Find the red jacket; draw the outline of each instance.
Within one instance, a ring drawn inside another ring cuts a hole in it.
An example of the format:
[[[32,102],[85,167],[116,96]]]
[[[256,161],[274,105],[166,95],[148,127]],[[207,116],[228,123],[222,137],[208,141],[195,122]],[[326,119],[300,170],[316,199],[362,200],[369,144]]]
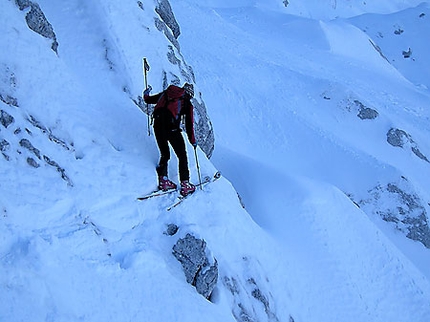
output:
[[[154,95],[144,95],[144,101],[149,104],[156,104],[154,111],[154,115],[167,109],[173,117],[174,128],[180,129],[181,116],[185,114],[185,127],[190,144],[195,144],[194,127],[194,123],[193,106],[188,95],[187,96],[183,88],[174,85],[170,85],[165,91]]]

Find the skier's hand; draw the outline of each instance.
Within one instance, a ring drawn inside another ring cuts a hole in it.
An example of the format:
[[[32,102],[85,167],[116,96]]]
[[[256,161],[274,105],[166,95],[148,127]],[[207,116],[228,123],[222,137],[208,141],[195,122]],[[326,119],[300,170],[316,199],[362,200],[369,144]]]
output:
[[[149,96],[149,95],[152,90],[151,84],[150,86],[149,84],[147,88],[146,88],[144,92],[144,96]]]

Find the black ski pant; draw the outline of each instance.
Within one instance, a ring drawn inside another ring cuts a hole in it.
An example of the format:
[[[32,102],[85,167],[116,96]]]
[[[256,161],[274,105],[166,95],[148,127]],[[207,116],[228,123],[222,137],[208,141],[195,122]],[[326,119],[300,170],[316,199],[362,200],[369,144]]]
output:
[[[172,147],[178,159],[180,181],[189,180],[189,174],[187,154],[186,149],[185,142],[180,129],[175,129],[171,130],[166,128],[162,126],[157,126],[157,122],[155,122],[154,127],[154,131],[157,143],[160,153],[160,160],[158,165],[156,168],[158,176],[168,176],[168,162],[170,158],[170,153],[169,142]]]

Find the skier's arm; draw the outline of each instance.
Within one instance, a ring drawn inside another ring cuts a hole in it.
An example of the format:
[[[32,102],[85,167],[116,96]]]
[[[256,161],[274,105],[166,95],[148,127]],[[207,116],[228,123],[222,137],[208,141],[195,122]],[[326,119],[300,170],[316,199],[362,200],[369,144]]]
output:
[[[150,104],[156,104],[160,98],[160,97],[162,93],[159,93],[154,95],[150,95],[146,93],[144,95],[144,99],[145,103]]]

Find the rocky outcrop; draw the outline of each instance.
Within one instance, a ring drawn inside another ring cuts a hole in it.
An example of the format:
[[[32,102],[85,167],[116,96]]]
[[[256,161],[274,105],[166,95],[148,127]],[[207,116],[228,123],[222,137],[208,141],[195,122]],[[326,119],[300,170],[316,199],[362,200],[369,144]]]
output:
[[[357,115],[360,119],[365,120],[369,120],[377,118],[379,115],[379,113],[375,110],[366,106],[358,100],[354,100],[354,102],[358,108],[358,113]]]
[[[50,167],[59,173],[61,178],[66,182],[68,186],[73,186],[72,181],[63,167],[50,156],[48,151],[43,151],[34,145],[33,141],[38,141],[46,139],[54,143],[56,147],[59,146],[65,151],[73,151],[73,144],[68,143],[57,136],[46,126],[29,113],[26,117],[22,116],[17,98],[14,97],[17,81],[17,76],[8,66],[0,66],[0,151],[6,161],[12,162],[20,159],[24,159],[28,165],[34,168],[40,168],[42,164]]]
[[[178,38],[180,34],[180,26],[175,17],[172,9],[168,0],[158,0],[155,10],[158,16],[154,18],[155,27],[164,34],[169,43],[166,53],[168,61],[176,68],[162,71],[162,88],[165,89],[170,85],[182,86],[186,82],[193,84],[195,89],[195,96],[192,101],[194,107],[195,135],[199,146],[209,159],[211,157],[215,146],[215,139],[214,130],[207,111],[206,105],[203,99],[202,93],[198,91],[198,86],[196,83],[193,69],[186,61],[181,52],[180,44]],[[153,106],[147,106],[140,95],[137,99],[133,99],[134,103],[146,114],[152,114],[153,110]],[[142,2],[138,2],[138,5],[141,10],[146,10]]]
[[[195,99],[193,100],[194,110],[197,117],[195,117],[195,136],[198,143],[200,147],[209,159],[211,157],[215,146],[214,143],[215,139],[213,127],[208,115],[206,107],[200,92],[200,100]]]
[[[231,293],[228,296],[232,304],[232,314],[238,322],[260,321],[275,322],[280,322],[274,307],[275,301],[270,291],[270,287],[268,279],[261,277],[261,272],[264,271],[258,261],[250,257],[244,256],[241,261],[243,267],[241,272],[222,277],[221,279],[225,288]],[[294,322],[293,317],[289,316],[289,322]]]
[[[9,137],[14,136],[17,138],[11,141],[19,140],[17,146],[16,144],[15,149],[11,149],[11,143],[5,139],[4,139],[0,133],[0,150],[3,156],[7,161],[11,161],[12,155],[8,152],[16,152],[15,158],[25,158],[28,165],[34,168],[39,168],[42,163],[54,168],[60,175],[62,179],[66,182],[68,186],[73,186],[72,181],[66,173],[66,170],[46,154],[42,153],[42,151],[33,145],[31,141],[33,137],[33,132],[29,129],[31,123],[34,129],[38,129],[42,131],[42,134],[45,134],[49,140],[61,146],[68,151],[73,149],[64,141],[59,139],[52,134],[51,131],[36,121],[34,117],[30,116],[31,121],[23,119],[19,123],[23,124],[27,121],[30,122],[23,132],[18,125],[12,126],[15,122],[15,118],[11,115],[3,110],[1,110],[0,118],[0,122],[3,127],[9,130],[7,134]]]
[[[18,102],[16,98],[12,96],[8,95],[5,95],[0,93],[0,101],[4,102],[5,104],[13,106],[18,107]]]
[[[158,0],[158,4],[155,10],[163,21],[169,28],[172,32],[173,36],[177,39],[179,37],[180,33],[180,27],[175,17],[169,2],[168,0]]]
[[[181,263],[186,277],[187,282],[196,287],[197,292],[206,298],[209,299],[216,285],[218,278],[218,265],[215,258],[211,258],[207,255],[206,242],[202,239],[198,239],[188,233],[184,238],[179,239],[173,248],[173,254],[177,260]]]
[[[21,11],[29,9],[25,17],[27,24],[30,29],[44,37],[53,40],[51,48],[54,52],[58,54],[57,49],[58,47],[58,43],[52,26],[47,19],[44,14],[40,7],[37,3],[27,0],[14,0]]]
[[[373,120],[379,117],[379,112],[375,109],[367,106],[361,101],[353,95],[349,97],[340,100],[339,105],[343,110],[344,109],[350,113],[354,113],[359,118],[362,120]],[[331,92],[334,90],[327,90],[322,93],[322,98],[326,100],[331,100],[333,96],[336,97],[336,94]]]
[[[399,181],[380,184],[368,191],[368,198],[353,201],[367,213],[379,216],[384,220],[393,224],[396,228],[404,233],[410,239],[420,242],[429,249],[430,247],[430,229],[426,202],[421,199],[413,190],[413,188],[406,178],[402,177]]]
[[[3,110],[0,110],[0,123],[6,128],[14,122],[14,118],[10,114]]]
[[[395,128],[391,128],[387,133],[387,142],[394,147],[407,148],[411,149],[412,152],[421,159],[427,162],[430,162],[428,159],[420,150],[417,143],[413,140],[412,136],[403,130],[402,130]]]

